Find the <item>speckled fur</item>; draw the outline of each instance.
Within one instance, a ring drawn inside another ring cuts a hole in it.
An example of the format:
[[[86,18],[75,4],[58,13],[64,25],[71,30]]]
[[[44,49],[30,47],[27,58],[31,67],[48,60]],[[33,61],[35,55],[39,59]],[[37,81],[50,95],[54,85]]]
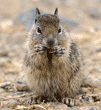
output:
[[[51,98],[56,97],[61,98],[66,97],[73,98],[79,93],[81,84],[82,84],[83,80],[83,76],[82,72],[83,63],[82,58],[78,50],[76,45],[71,39],[69,34],[68,34],[62,26],[62,32],[61,34],[57,34],[58,30],[58,27],[61,25],[58,16],[49,14],[44,14],[46,15],[37,15],[35,21],[36,19],[37,24],[34,25],[30,31],[28,36],[27,43],[27,51],[25,55],[24,64],[24,69],[26,73],[25,75],[26,75],[28,80],[28,84],[30,88],[36,95],[41,96],[46,96]],[[54,37],[54,40],[56,40],[56,46],[58,46],[60,45],[65,48],[65,51],[63,55],[61,56],[60,57],[53,54],[49,55],[52,56],[51,62],[50,63],[46,52],[42,54],[37,54],[39,53],[35,52],[35,47],[33,47],[37,44],[41,44],[45,45],[44,43],[47,39],[45,37],[51,33]],[[37,34],[36,29],[37,26],[41,27],[41,29],[43,33],[42,35]],[[46,40],[43,41],[43,39],[46,39]]]

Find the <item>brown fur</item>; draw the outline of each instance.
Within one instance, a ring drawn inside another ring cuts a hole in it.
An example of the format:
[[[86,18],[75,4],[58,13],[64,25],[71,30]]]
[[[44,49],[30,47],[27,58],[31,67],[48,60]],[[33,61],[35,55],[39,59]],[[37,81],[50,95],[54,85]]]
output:
[[[61,25],[59,21],[60,21],[57,15],[51,15],[48,14],[44,15],[37,15],[35,20],[36,24],[34,25],[29,33],[27,43],[27,50],[24,61],[24,66],[26,73],[27,78],[28,80],[28,84],[31,89],[36,95],[41,96],[46,96],[51,98],[56,97],[61,98],[66,97],[73,98],[79,93],[80,87],[82,83],[83,79],[82,69],[83,63],[82,58],[78,50],[76,45],[71,39],[68,33],[66,33],[62,26],[62,32],[61,34],[57,34],[59,26]],[[50,34],[52,35],[55,43],[55,45],[53,48],[60,45],[65,48],[65,51],[63,55],[61,56],[57,56],[53,54],[49,53],[47,56],[47,52],[40,54],[36,52],[35,51],[35,45],[40,44],[42,44],[46,46],[46,44],[48,37]],[[43,35],[37,34],[36,29],[37,26],[41,27],[42,34]],[[52,61],[49,61],[49,57],[50,59]]]

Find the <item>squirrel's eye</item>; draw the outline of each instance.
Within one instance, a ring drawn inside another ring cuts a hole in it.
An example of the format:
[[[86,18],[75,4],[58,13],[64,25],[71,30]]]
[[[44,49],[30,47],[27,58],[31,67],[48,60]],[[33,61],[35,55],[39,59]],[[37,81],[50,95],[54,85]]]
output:
[[[38,26],[37,31],[37,32],[41,34],[42,33],[40,28]]]
[[[61,28],[59,28],[58,31],[58,33],[61,33]]]

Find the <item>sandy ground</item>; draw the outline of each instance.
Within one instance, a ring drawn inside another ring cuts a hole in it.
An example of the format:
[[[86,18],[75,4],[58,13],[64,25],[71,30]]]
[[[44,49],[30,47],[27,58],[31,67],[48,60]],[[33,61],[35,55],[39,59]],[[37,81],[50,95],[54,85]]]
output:
[[[15,82],[22,76],[21,72],[21,68],[22,68],[25,49],[24,45],[27,37],[28,30],[26,30],[24,26],[15,22],[15,19],[22,10],[28,9],[32,7],[37,7],[44,12],[49,13],[53,13],[56,7],[60,8],[59,9],[59,16],[74,20],[78,22],[79,26],[78,27],[74,29],[70,28],[70,33],[73,40],[77,43],[83,54],[86,66],[85,69],[85,75],[89,76],[92,80],[89,80],[92,86],[90,87],[91,86],[84,87],[85,91],[86,91],[85,94],[90,97],[89,101],[85,101],[81,103],[78,107],[77,105],[76,109],[83,110],[100,110],[101,108],[101,1],[99,0],[96,1],[92,0],[88,2],[86,0],[82,1],[83,0],[77,0],[75,3],[75,0],[63,0],[63,2],[61,2],[57,0],[53,1],[49,0],[50,1],[44,0],[25,0],[27,1],[21,0],[0,0],[0,85],[0,105],[1,103],[0,109],[3,110],[8,110],[7,108],[11,109],[22,110],[23,106],[25,106],[25,102],[27,97],[30,93],[25,90],[29,89],[24,85]],[[34,106],[33,110],[37,108],[49,110],[66,110],[65,105],[54,105],[53,103],[45,104],[42,103],[41,105],[34,105]],[[29,106],[28,110],[31,110],[31,107]],[[19,89],[21,85],[21,92]],[[73,109],[68,107],[67,109]],[[5,84],[4,86],[2,85]],[[22,88],[25,87],[24,89]]]

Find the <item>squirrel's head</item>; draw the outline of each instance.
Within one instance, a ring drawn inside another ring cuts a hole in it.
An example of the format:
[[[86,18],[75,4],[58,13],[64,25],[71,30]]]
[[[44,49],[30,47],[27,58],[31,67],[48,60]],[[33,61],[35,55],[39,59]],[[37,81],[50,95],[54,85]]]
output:
[[[54,13],[55,14],[47,14],[41,15],[39,10],[40,9],[36,8],[36,12],[35,23],[35,30],[37,35],[36,35],[42,44],[47,47],[53,47],[57,45],[58,43],[58,39],[60,35],[61,37],[62,29],[60,23],[60,19],[58,17],[58,11],[57,7]]]

